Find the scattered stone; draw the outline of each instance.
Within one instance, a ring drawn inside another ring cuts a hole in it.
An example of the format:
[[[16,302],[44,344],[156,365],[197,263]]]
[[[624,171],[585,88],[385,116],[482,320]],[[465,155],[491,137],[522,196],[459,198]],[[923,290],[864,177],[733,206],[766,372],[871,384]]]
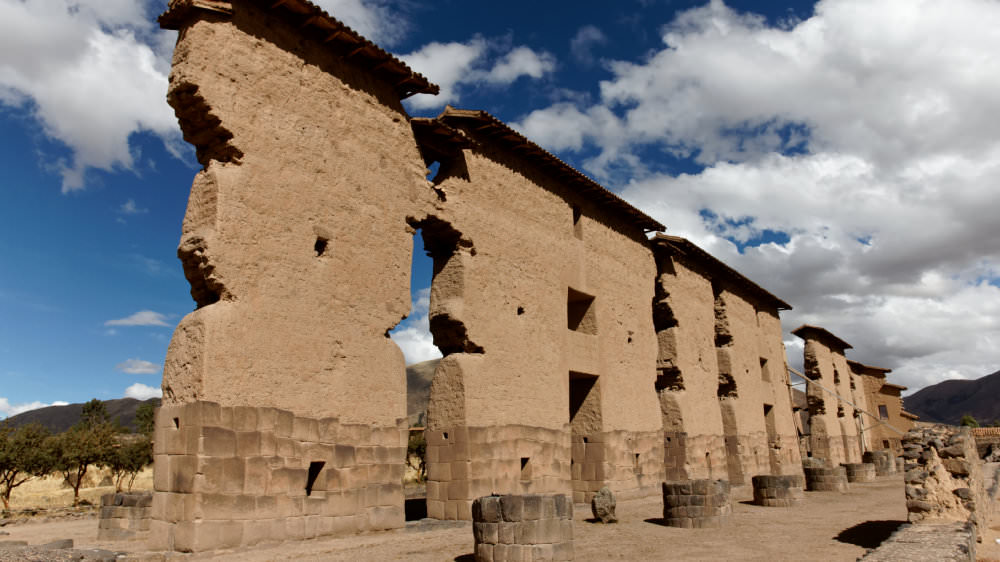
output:
[[[606,524],[617,522],[615,511],[616,509],[616,500],[610,489],[605,485],[595,495],[591,502],[592,512],[595,518]]]
[[[61,549],[72,549],[74,545],[74,541],[71,539],[64,539],[42,544],[39,548],[50,550]]]

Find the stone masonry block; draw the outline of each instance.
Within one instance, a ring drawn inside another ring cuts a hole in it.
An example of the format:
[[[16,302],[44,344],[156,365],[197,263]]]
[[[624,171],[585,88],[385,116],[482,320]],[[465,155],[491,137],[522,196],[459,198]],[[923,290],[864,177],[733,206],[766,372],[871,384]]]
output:
[[[259,408],[256,408],[257,420],[257,430],[263,433],[274,433],[276,429],[276,425],[278,416],[278,410],[276,408],[268,407],[263,407]]]
[[[202,443],[201,450],[205,455],[217,457],[232,457],[236,455],[236,436],[234,431],[216,427],[202,427],[201,432]]]
[[[293,419],[293,425],[292,438],[300,441],[314,443],[319,442],[319,428],[317,419],[295,416]]]
[[[244,458],[253,457],[258,457],[261,453],[261,437],[259,432],[255,431],[238,431],[235,433],[236,441],[236,456]]]
[[[293,433],[295,415],[292,412],[284,410],[277,410],[276,414],[274,430],[275,436],[279,438],[291,438]]]
[[[258,431],[258,408],[243,406],[238,406],[233,408],[233,429],[238,432]]]

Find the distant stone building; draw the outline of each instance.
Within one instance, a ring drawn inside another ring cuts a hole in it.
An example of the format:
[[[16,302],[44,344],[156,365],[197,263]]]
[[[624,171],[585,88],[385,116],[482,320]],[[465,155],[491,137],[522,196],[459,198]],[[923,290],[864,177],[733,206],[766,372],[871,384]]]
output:
[[[904,410],[901,394],[907,387],[889,383],[886,379],[890,369],[866,365],[855,361],[848,361],[851,371],[861,379],[870,413],[878,418],[863,417],[866,440],[871,450],[892,450],[894,457],[902,453],[901,439],[913,426],[917,416]]]

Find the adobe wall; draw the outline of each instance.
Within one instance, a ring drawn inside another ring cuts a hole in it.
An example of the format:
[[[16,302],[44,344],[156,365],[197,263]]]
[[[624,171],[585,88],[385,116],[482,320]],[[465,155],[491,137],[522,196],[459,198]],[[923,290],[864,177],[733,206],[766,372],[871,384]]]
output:
[[[431,389],[428,422],[428,516],[469,519],[472,499],[488,494],[572,493],[575,501],[586,501],[605,484],[617,493],[654,493],[662,474],[661,419],[654,389],[657,344],[652,323],[654,265],[641,228],[618,218],[545,173],[513,151],[477,133],[478,122],[447,120],[477,144],[442,162],[434,183],[442,199],[430,217],[410,221],[416,226],[442,221],[461,234],[459,248],[436,260],[430,307],[431,329],[440,348],[444,332],[461,336],[438,366]],[[576,330],[569,328],[568,310],[580,311]],[[571,400],[577,404],[579,414],[571,425]],[[580,210],[574,222],[574,205]]]
[[[759,306],[757,311],[758,335],[758,350],[760,358],[765,360],[762,370],[766,369],[770,384],[764,384],[760,387],[762,403],[773,405],[775,436],[768,441],[771,475],[802,475],[802,464],[789,383],[790,377],[787,365],[787,355],[783,340],[783,331],[778,313]]]
[[[326,520],[310,532],[308,516],[334,516],[303,499],[310,463],[327,460],[340,445],[377,449],[379,465],[403,466],[405,451],[405,376],[403,355],[386,333],[410,311],[409,279],[413,239],[406,218],[428,209],[434,196],[397,91],[370,72],[348,62],[324,43],[304,38],[304,31],[249,1],[196,3],[210,8],[185,11],[190,2],[172,1],[167,16],[179,30],[168,94],[187,140],[195,145],[203,169],[194,179],[178,252],[198,308],[179,323],[168,350],[163,375],[163,411],[157,423],[153,541],[160,549],[199,550],[334,532]],[[397,506],[399,510],[344,529],[401,527],[402,489],[383,478],[394,469],[370,470],[359,457],[338,467],[352,472],[336,492],[347,494],[378,493],[373,507]],[[263,424],[256,411],[278,409],[295,422],[295,433],[202,413],[220,408],[223,413],[243,408]],[[317,439],[312,431],[300,434],[298,427],[316,427],[331,416],[358,430]],[[369,499],[338,504],[336,516],[367,518]],[[182,432],[186,438],[167,449],[161,440],[167,432]],[[259,524],[224,522],[234,519],[270,522],[265,533]]]
[[[861,463],[861,448],[853,408],[810,382],[807,386],[807,399],[809,404],[810,448],[813,457],[824,459],[830,466],[837,466],[842,463]],[[850,370],[842,350],[831,346],[819,338],[805,336],[804,363],[805,373],[808,378],[848,399],[852,397],[850,386]]]
[[[895,457],[902,453],[902,436],[913,427],[913,421],[903,416],[903,405],[899,390],[885,387],[887,371],[871,368],[855,363],[851,364],[852,370],[859,378],[863,387],[868,411],[876,416],[880,416],[879,406],[886,406],[887,418],[876,420],[868,416],[864,417],[868,442],[871,450],[878,450],[889,449]]]
[[[764,304],[740,286],[728,281],[725,275],[711,273],[695,259],[668,252],[665,247],[656,253],[659,269],[656,320],[660,346],[658,390],[664,416],[667,479],[704,478],[723,478],[735,485],[748,485],[752,476],[762,474],[801,474],[801,463],[787,382],[787,370],[780,321],[775,305]]]
[[[722,418],[717,395],[719,380],[715,336],[714,296],[710,279],[681,260],[657,251],[658,276],[657,281],[657,299],[654,309],[659,346],[657,390],[661,404],[666,455],[665,469],[667,480],[703,479],[729,479]]]

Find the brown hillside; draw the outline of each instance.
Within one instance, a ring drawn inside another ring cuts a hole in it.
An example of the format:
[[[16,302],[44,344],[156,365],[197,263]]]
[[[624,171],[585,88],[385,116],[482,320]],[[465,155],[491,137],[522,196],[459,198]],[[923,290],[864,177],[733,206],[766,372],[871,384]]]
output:
[[[963,415],[971,415],[982,424],[1000,419],[1000,371],[975,380],[949,380],[927,387],[904,399],[906,409],[919,416],[922,421],[929,421],[958,425]]]
[[[426,415],[429,399],[430,387],[436,367],[440,359],[431,360],[411,365],[406,368],[407,378],[407,414],[411,427],[419,422],[426,426]]]

